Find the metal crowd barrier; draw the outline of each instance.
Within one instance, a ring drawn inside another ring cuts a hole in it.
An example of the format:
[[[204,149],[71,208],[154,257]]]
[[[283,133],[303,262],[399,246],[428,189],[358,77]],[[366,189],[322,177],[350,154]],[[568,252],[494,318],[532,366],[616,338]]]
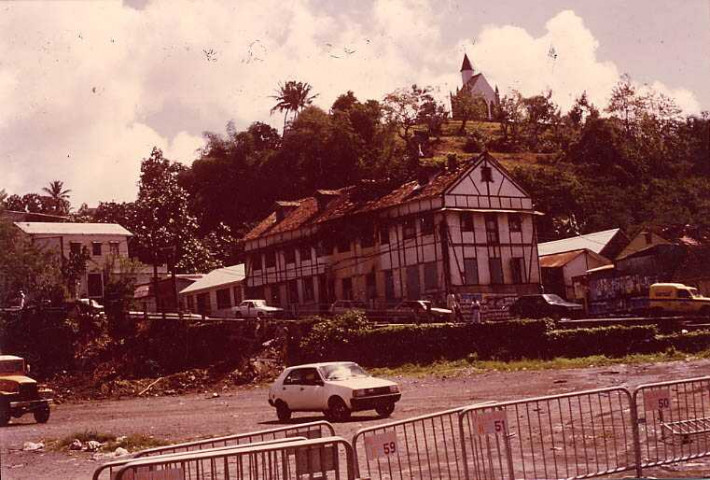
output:
[[[236,446],[260,442],[275,441],[281,439],[294,437],[317,438],[335,435],[334,427],[326,420],[307,423],[264,430],[231,435],[175,444],[143,450],[135,453],[129,457],[104,464],[97,469],[94,474],[94,480],[99,480],[101,473],[107,471],[109,476],[113,480],[113,473],[116,468],[136,459],[161,455],[181,453]]]
[[[246,445],[218,449],[213,451],[198,451],[135,459],[124,465],[116,472],[113,480],[284,480],[301,478],[305,476],[327,480],[355,480],[354,458],[352,448],[348,442],[340,437],[324,437],[326,438],[291,441],[287,440],[277,443],[271,443],[267,445]]]
[[[266,445],[281,444],[303,440],[308,440],[304,437],[291,437],[293,438],[271,440],[235,446],[225,446],[205,449],[188,452],[171,453],[136,459],[137,458],[127,457],[103,464],[96,469],[91,480],[99,480],[103,474],[108,472],[110,480],[114,480],[116,476],[115,472],[127,464],[148,458],[164,460],[179,459],[191,453],[209,453],[231,451],[255,446]],[[139,475],[150,477],[153,474],[147,474],[142,470]]]
[[[465,479],[461,458],[461,445],[458,421],[461,408],[379,425],[359,430],[354,436],[352,443],[356,458],[356,475],[373,479],[402,480],[415,478],[424,479],[461,480]]]
[[[534,478],[557,479],[579,479],[636,469],[631,394],[625,388],[608,388],[551,396],[497,403],[485,406],[465,408],[460,415],[460,422],[465,478],[481,480]]]
[[[710,456],[710,377],[648,384],[638,387],[634,393],[634,401],[637,411],[637,423],[639,435],[637,447],[637,461],[641,468],[656,466]]]

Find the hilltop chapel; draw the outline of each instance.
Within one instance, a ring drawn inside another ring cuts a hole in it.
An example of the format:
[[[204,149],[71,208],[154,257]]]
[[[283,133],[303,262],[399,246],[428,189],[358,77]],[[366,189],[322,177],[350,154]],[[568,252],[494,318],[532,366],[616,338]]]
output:
[[[487,114],[487,119],[492,120],[500,103],[497,85],[494,90],[481,72],[475,73],[472,65],[467,55],[465,53],[461,67],[462,83],[462,87],[456,89],[456,93],[451,93],[452,114],[453,118],[457,118],[456,104],[454,98],[463,90],[467,90],[471,95],[480,97],[481,101],[485,103]]]

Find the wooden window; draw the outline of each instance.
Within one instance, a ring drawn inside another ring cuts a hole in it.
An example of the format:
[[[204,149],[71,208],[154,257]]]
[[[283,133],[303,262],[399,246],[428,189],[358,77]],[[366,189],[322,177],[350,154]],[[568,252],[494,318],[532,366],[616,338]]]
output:
[[[489,258],[490,284],[503,284],[504,282],[502,263],[501,258]]]
[[[252,271],[261,271],[262,269],[262,258],[260,254],[256,254],[251,257],[251,263]]]
[[[69,245],[71,254],[75,254],[77,255],[81,253],[81,243],[77,242],[70,242]]]
[[[194,296],[192,295],[188,295],[187,298],[187,307],[188,311],[193,312],[195,311],[195,305]]]
[[[234,305],[238,305],[242,300],[242,292],[241,287],[235,286],[232,289],[233,295]]]
[[[102,274],[98,273],[91,273],[87,275],[88,291],[88,296],[91,298],[103,297],[103,279]]]
[[[514,257],[510,259],[512,282],[515,284],[520,284],[525,283],[524,258],[519,257]]]
[[[473,232],[474,228],[474,218],[472,213],[468,212],[460,212],[460,223],[462,232]]]
[[[492,170],[491,167],[487,166],[483,166],[481,169],[481,180],[484,182],[493,182],[492,174]]]
[[[512,213],[508,215],[509,229],[510,232],[522,232],[522,222],[521,215],[516,213]]]
[[[368,248],[374,246],[375,242],[375,237],[374,226],[371,222],[362,227],[360,236],[361,238],[360,242],[362,248]]]
[[[315,300],[314,281],[314,277],[307,277],[302,280],[303,290],[303,299],[304,303],[307,302],[312,302]]]
[[[102,243],[100,242],[92,242],[92,255],[95,256],[101,256],[102,254]]]
[[[463,262],[464,264],[464,274],[463,283],[466,285],[475,285],[479,284],[479,278],[478,263],[477,258],[474,257],[470,258],[464,258]]]
[[[390,242],[389,233],[389,229],[387,225],[381,224],[380,223],[379,230],[379,234],[380,244],[384,245],[385,244],[389,244]]]
[[[220,289],[216,291],[217,309],[226,309],[232,306],[230,294],[230,288],[226,288],[224,289]]]
[[[116,256],[119,255],[119,242],[113,241],[109,243],[109,253]]]
[[[265,254],[265,267],[267,268],[271,268],[276,266],[276,255],[274,251],[272,251]]]
[[[352,300],[353,298],[353,291],[352,278],[343,278],[342,281],[342,298],[345,300]]]
[[[385,297],[387,300],[391,300],[395,299],[394,275],[392,270],[385,270],[384,273]]]
[[[310,261],[312,260],[312,253],[311,246],[308,244],[302,244],[299,249],[299,254],[300,260],[301,262]]]
[[[294,264],[295,262],[295,256],[296,258],[295,249],[293,248],[287,248],[284,252],[285,263],[288,264]]]
[[[418,300],[420,296],[420,282],[419,265],[414,265],[406,268],[407,294],[407,298],[411,300]]]
[[[415,238],[416,234],[416,225],[413,219],[410,218],[403,221],[402,225],[403,233],[403,238],[404,240]]]
[[[197,312],[202,315],[209,315],[211,312],[211,304],[208,293],[202,293],[197,295]]]
[[[422,235],[429,235],[434,233],[435,226],[433,214],[425,214],[419,218],[420,224],[420,230]]]
[[[298,284],[297,280],[295,279],[288,282],[288,298],[290,304],[295,304],[299,303]]]
[[[438,275],[437,266],[436,262],[430,262],[425,264],[424,265],[424,280],[425,290],[434,290],[438,288]]]
[[[486,238],[488,244],[492,244],[494,245],[499,243],[498,219],[496,214],[485,214]]]
[[[371,272],[366,275],[365,279],[366,283],[366,294],[368,299],[372,299],[377,297],[376,278],[374,272]]]
[[[338,253],[342,253],[350,251],[351,245],[350,238],[343,236],[341,236],[338,241],[337,248],[338,249]]]

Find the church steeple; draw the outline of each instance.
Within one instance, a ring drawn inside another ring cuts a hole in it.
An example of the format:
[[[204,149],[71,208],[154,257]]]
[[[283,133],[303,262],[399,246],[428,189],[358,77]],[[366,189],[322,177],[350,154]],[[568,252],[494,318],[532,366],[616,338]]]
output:
[[[474,74],[474,70],[468,57],[465,53],[463,61],[461,68],[462,81],[464,85],[472,78]]]

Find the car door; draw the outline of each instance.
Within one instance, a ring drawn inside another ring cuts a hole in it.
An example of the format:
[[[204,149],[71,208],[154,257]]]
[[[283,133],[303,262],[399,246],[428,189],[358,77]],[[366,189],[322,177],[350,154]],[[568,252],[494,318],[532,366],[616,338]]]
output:
[[[285,378],[281,387],[281,392],[278,392],[278,396],[285,401],[291,410],[295,410],[299,409],[302,402],[301,397],[303,378],[303,369],[294,369]]]
[[[303,370],[303,375],[299,395],[302,406],[300,408],[307,410],[322,410],[326,408],[324,382],[316,368],[307,368]]]

